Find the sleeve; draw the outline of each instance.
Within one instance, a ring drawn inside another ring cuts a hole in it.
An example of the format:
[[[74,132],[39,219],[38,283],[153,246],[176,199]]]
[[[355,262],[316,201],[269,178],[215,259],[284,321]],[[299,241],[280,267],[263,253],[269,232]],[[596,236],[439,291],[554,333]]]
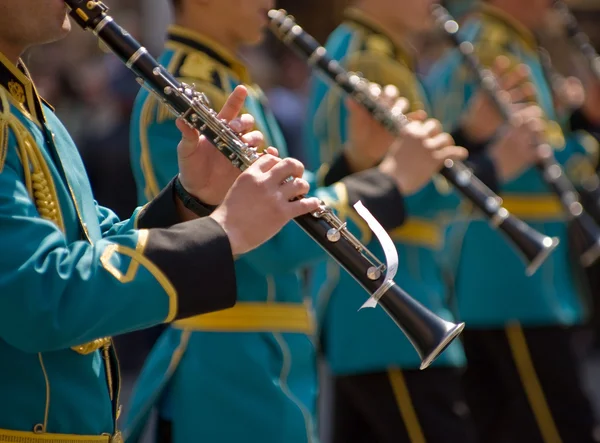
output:
[[[576,109],[571,115],[569,120],[569,124],[571,131],[576,131],[581,130],[589,132],[595,134],[600,134],[600,126],[591,122],[585,115],[581,109]]]
[[[132,230],[127,228],[131,221],[117,222],[116,217],[101,208],[98,212],[106,214],[103,224],[104,237],[93,244],[82,241],[69,242],[64,233],[53,223],[41,218],[26,186],[22,166],[16,152],[14,138],[9,136],[7,159],[0,171],[0,242],[7,253],[0,254],[0,337],[13,346],[26,352],[42,352],[63,349],[102,337],[115,335],[190,316],[231,307],[236,300],[236,284],[231,249],[227,237],[218,224],[207,218],[179,224],[167,229]]]

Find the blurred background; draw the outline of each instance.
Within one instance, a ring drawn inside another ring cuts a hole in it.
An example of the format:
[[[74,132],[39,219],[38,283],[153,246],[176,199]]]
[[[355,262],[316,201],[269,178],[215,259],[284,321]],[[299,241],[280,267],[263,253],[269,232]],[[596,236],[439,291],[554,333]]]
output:
[[[72,134],[80,150],[99,203],[111,208],[122,217],[127,218],[136,206],[135,186],[130,169],[128,145],[130,111],[139,86],[128,70],[113,56],[102,51],[95,37],[76,28],[70,36],[60,42],[31,50],[24,57],[43,97],[56,108],[56,112]],[[307,84],[309,72],[304,62],[269,36],[261,47],[245,51],[243,56],[250,66],[254,77],[268,96],[272,107],[283,128],[292,156],[305,161],[301,140]],[[162,49],[164,31],[171,19],[167,0],[107,0],[111,13],[119,23],[146,46],[157,57]],[[322,42],[338,23],[348,0],[280,0],[277,5],[294,15],[306,30]],[[123,397],[125,401],[147,353],[160,332],[160,327],[116,338],[124,379]],[[565,2],[571,7],[582,28],[590,37],[596,48],[600,48],[600,0],[570,0]],[[586,378],[600,412],[600,349],[589,332],[582,332],[580,348],[586,359]],[[545,47],[550,49],[555,68],[564,75],[575,75],[574,65],[567,61],[568,46],[558,23],[550,20],[544,37]],[[426,72],[430,64],[445,48],[437,35],[426,35],[417,43],[422,54],[420,72]],[[307,165],[311,170],[317,165]]]

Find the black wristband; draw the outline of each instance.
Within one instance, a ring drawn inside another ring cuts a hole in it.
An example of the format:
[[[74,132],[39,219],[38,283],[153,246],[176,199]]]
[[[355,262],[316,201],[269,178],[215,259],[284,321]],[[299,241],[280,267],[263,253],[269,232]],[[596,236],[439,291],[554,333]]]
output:
[[[179,179],[179,176],[177,176],[174,181],[174,188],[176,193],[178,197],[186,208],[193,212],[200,217],[204,217],[209,215],[215,210],[217,206],[214,206],[203,203],[202,201],[192,195],[184,188]]]

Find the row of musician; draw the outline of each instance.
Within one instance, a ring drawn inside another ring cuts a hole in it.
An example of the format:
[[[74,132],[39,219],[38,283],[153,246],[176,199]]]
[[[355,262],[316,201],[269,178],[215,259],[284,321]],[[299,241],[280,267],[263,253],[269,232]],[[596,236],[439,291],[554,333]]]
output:
[[[320,347],[333,375],[332,441],[336,442],[589,442],[600,441],[595,416],[582,384],[572,338],[590,316],[584,293],[600,255],[600,188],[593,150],[600,122],[600,78],[597,55],[563,3],[544,0],[486,0],[461,11],[461,26],[438,2],[410,0],[356,0],[324,48],[269,0],[171,0],[176,14],[159,64],[106,14],[107,8],[99,1],[65,0],[75,22],[99,36],[147,86],[138,96],[132,119],[131,151],[140,204],[147,204],[133,220],[133,226],[171,222],[155,206],[170,199],[161,189],[178,194],[183,205],[197,215],[217,213],[220,226],[229,226],[218,203],[228,196],[202,202],[186,194],[181,151],[193,152],[194,132],[174,120],[172,110],[204,135],[239,168],[283,169],[295,163],[257,154],[255,147],[276,146],[285,158],[285,141],[260,89],[252,84],[246,65],[235,55],[242,45],[259,43],[266,25],[319,72],[311,83],[307,148],[320,170],[305,176],[324,204],[294,220],[347,270],[347,274],[308,245],[290,250],[306,234],[290,225],[258,250],[234,248],[237,302],[232,308],[193,317],[185,313],[204,311],[175,293],[167,278],[157,279],[169,295],[168,326],[153,349],[139,378],[120,433],[118,362],[109,337],[72,348],[97,374],[106,374],[115,427],[98,437],[90,437],[109,416],[74,422],[68,414],[55,415],[67,396],[55,383],[85,362],[73,354],[36,352],[46,388],[44,420],[27,433],[18,425],[0,430],[0,441],[82,441],[75,430],[87,430],[85,441],[138,441],[153,409],[159,410],[155,435],[160,442],[209,441],[314,442],[319,440],[317,355]],[[59,144],[67,138],[36,96],[21,60],[14,66],[2,56],[0,74],[13,106],[3,97],[0,122],[16,134],[0,141],[20,148],[18,160],[33,159],[24,176],[40,215],[68,232],[80,229],[57,212],[48,172],[36,170],[47,161],[32,145],[47,143],[68,182],[73,177]],[[136,234],[135,249],[113,242],[101,255],[102,269],[124,285],[164,270],[178,287],[189,264],[156,255],[156,250],[194,250],[194,245],[169,244],[176,236],[151,229]],[[562,12],[569,35],[590,63],[581,90],[572,94],[573,80],[562,84],[535,35],[553,5]],[[436,26],[456,46],[439,59],[424,79],[418,78],[411,37]],[[112,231],[127,239],[129,222],[119,224],[106,217],[101,225],[81,223],[90,244]],[[234,129],[221,122],[208,105],[217,110],[243,98],[247,112]],[[88,217],[92,207],[75,191],[69,187],[78,221]],[[12,333],[1,346],[16,361],[27,357],[9,345],[28,341]],[[232,282],[203,281],[199,291],[217,291],[232,292]],[[387,185],[400,189],[403,199],[369,199]],[[303,183],[292,178],[276,184],[296,196]],[[306,296],[298,269],[312,268]],[[378,222],[360,204],[350,205],[359,194],[377,215]],[[0,33],[3,50],[23,46]],[[96,400],[82,395],[79,401],[91,411]],[[5,412],[2,423],[28,419]],[[3,206],[21,201],[3,193]],[[183,132],[177,155],[164,145],[177,143]],[[5,115],[21,108],[22,121]],[[18,162],[9,148],[1,159]],[[71,376],[70,386],[91,387]],[[286,199],[285,204],[301,206],[302,199]],[[395,178],[393,185],[380,178],[387,173]],[[363,244],[385,257],[383,264]],[[416,302],[393,282],[395,276]],[[360,284],[372,295],[366,304]],[[156,257],[159,269],[143,257]],[[202,257],[203,266],[210,267],[211,257]],[[462,1],[445,7],[465,8]],[[70,271],[62,266],[59,281]]]
[[[442,318],[466,322],[461,344],[453,341],[426,370],[411,344],[379,310],[360,310],[364,295],[356,283],[331,263],[316,266],[311,277],[321,347],[332,374],[333,401],[330,424],[333,442],[600,442],[593,410],[585,393],[572,340],[576,328],[587,320],[589,310],[580,283],[588,284],[600,252],[600,185],[588,147],[600,124],[600,60],[564,4],[555,2],[570,36],[589,62],[586,94],[577,101],[555,72],[534,34],[551,6],[549,1],[490,0],[483,5],[445,5],[465,13],[462,27],[442,5],[416,1],[362,0],[346,11],[344,22],[332,33],[324,49],[282,11],[269,11],[273,33],[310,63],[318,73],[311,85],[307,148],[314,164],[321,164],[315,183],[327,186],[379,163],[396,137],[406,144],[427,138],[429,146],[458,144],[469,148],[469,169],[461,169],[459,161],[447,161],[439,177],[424,185],[404,188],[408,221],[390,234],[399,253],[398,279],[408,292]],[[317,441],[316,379],[313,356],[290,330],[264,325],[268,337],[236,325],[234,312],[178,323],[165,332],[149,357],[136,389],[124,436],[136,440],[152,405],[159,405],[159,441]],[[251,84],[230,56],[243,43],[256,43],[259,30],[234,31],[229,2],[199,10],[196,17],[192,3],[182,0],[176,7],[177,26],[171,28],[162,60],[179,78],[188,78],[218,106],[227,90],[239,83]],[[416,33],[429,30],[436,25],[455,47],[433,66],[426,80],[419,79],[408,41]],[[245,289],[247,302],[292,302],[285,283],[275,274],[266,276],[266,291]],[[282,150],[279,132],[258,92],[247,105],[261,130]],[[390,131],[389,140],[358,130],[355,113],[366,112]],[[172,161],[162,157],[150,136],[148,149],[156,175],[170,178]],[[185,341],[185,352],[177,370],[168,373],[163,363]],[[373,246],[368,228],[349,211],[344,215],[368,245]],[[164,123],[158,106],[156,121],[137,123],[133,131],[159,132]],[[503,198],[498,200],[468,180],[471,171]],[[134,165],[139,189],[149,190],[149,173]],[[252,262],[238,265],[248,282],[257,281]],[[135,160],[143,156],[144,145],[138,140],[132,145]],[[196,53],[214,69],[197,68],[192,60]],[[207,21],[218,22],[219,32],[208,32]],[[229,32],[238,38],[234,47],[225,39]],[[395,104],[402,110],[391,107],[399,95],[408,99]],[[449,142],[441,126],[454,136]],[[245,302],[235,308],[243,316]],[[139,107],[152,97],[142,95]],[[416,120],[425,123],[417,129],[412,126]],[[307,335],[316,332],[307,322]],[[563,172],[582,171],[577,177]],[[262,348],[275,346],[274,354]],[[228,427],[230,419],[241,425]],[[450,190],[454,185],[462,199]]]
[[[315,182],[324,187],[380,163],[394,139],[428,138],[428,146],[457,144],[469,148],[469,169],[460,168],[460,161],[447,161],[439,176],[427,184],[405,189],[408,219],[402,227],[389,232],[399,252],[398,280],[409,293],[442,318],[466,322],[461,344],[452,342],[427,370],[412,346],[380,310],[356,312],[365,297],[356,282],[333,264],[316,265],[310,283],[316,306],[318,340],[332,374],[333,395],[330,427],[332,442],[599,442],[596,420],[579,375],[579,360],[571,346],[575,330],[588,319],[588,302],[583,295],[600,253],[600,182],[595,172],[595,139],[600,122],[600,60],[565,5],[554,1],[570,36],[589,63],[585,95],[578,94],[557,75],[534,35],[552,6],[549,1],[490,0],[482,4],[436,4],[432,2],[362,0],[346,10],[344,22],[332,33],[324,49],[283,11],[269,11],[273,33],[305,59],[317,71],[311,85],[306,146],[314,164],[321,164]],[[232,335],[233,318],[223,315],[180,324],[165,332],[149,358],[137,386],[125,436],[136,440],[151,406],[159,406],[158,434],[162,441],[188,441],[201,435],[208,441],[318,441],[315,363],[285,329],[272,329],[272,339]],[[204,8],[204,18],[197,22],[192,5],[184,0],[176,6],[178,26],[171,28],[162,60],[180,78],[189,78],[217,104],[223,102],[222,91],[250,80],[238,71],[233,61],[212,56],[211,50],[237,50],[224,37],[235,25],[227,5]],[[408,41],[417,34],[436,26],[454,47],[432,67],[426,79],[419,79]],[[283,146],[266,107],[251,95],[248,108],[263,131]],[[185,335],[187,355],[173,374],[166,374],[159,365],[178,345]],[[389,131],[389,140],[365,132],[355,114],[366,111]],[[291,301],[277,276],[267,276],[267,301]],[[210,78],[196,76],[190,54],[202,54],[217,74]],[[254,359],[273,343],[277,348],[273,372]],[[373,246],[368,228],[349,211],[343,213],[368,245]],[[467,178],[472,171],[503,200],[492,197]],[[167,168],[168,160],[156,152],[150,139],[150,154],[156,169]],[[135,166],[139,189],[149,189],[148,173]],[[248,30],[237,43],[255,43],[260,39]],[[248,301],[265,301],[264,294],[248,289]],[[211,33],[204,26],[207,20],[216,21],[221,31]],[[242,421],[238,429],[224,429],[229,419]],[[448,11],[454,7],[463,18],[462,27]],[[400,111],[392,106],[398,95],[406,98]],[[143,144],[133,144],[134,159],[143,154]],[[272,397],[271,382],[284,400],[281,404]],[[231,340],[243,354],[230,357]],[[151,380],[158,372],[163,382],[157,389]],[[206,359],[217,359],[220,363],[207,368]],[[411,127],[415,121],[425,122],[419,130]],[[222,369],[235,363],[239,372]],[[192,27],[183,15],[195,16]],[[454,137],[449,142],[442,126]],[[193,367],[200,373],[185,375]],[[223,386],[233,381],[237,389]]]

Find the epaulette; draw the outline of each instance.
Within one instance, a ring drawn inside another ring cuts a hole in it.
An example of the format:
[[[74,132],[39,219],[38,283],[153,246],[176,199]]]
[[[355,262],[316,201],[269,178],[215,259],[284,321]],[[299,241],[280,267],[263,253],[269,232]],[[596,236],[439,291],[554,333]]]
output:
[[[370,33],[365,36],[363,46],[363,50],[370,52],[381,54],[391,58],[397,58],[397,51],[395,46],[388,37],[381,34],[375,33]]]
[[[506,27],[492,21],[486,21],[479,35],[478,42],[478,47],[493,48],[497,48],[505,52],[511,52],[512,48],[512,40]]]
[[[224,89],[219,71],[219,65],[212,57],[200,52],[193,52],[185,55],[182,59],[180,65],[174,74],[177,77],[183,77],[196,79],[200,81],[210,83],[220,89]]]

